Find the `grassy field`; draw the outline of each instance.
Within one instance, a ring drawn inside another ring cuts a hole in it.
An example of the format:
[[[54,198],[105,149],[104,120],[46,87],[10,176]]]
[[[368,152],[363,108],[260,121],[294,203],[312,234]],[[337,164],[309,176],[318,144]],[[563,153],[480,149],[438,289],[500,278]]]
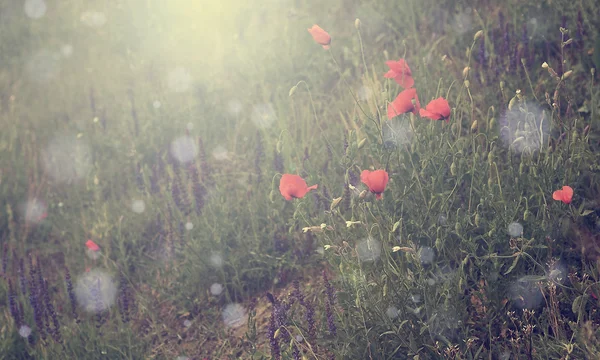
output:
[[[600,89],[596,70],[600,65],[599,6],[592,0],[507,1],[500,6],[488,1],[423,1],[269,0],[261,3],[128,0],[91,4],[87,1],[30,0],[0,3],[0,359],[595,359],[600,352]],[[313,23],[323,28],[311,35]]]

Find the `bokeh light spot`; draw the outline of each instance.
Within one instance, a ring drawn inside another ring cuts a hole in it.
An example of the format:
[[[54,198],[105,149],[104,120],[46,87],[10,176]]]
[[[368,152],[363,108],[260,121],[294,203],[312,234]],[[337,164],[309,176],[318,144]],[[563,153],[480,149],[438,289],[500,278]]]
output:
[[[523,227],[520,223],[516,222],[512,222],[514,223],[509,224],[508,228],[508,232],[511,237],[521,237],[523,233]]]
[[[29,18],[34,19],[40,19],[46,14],[47,8],[46,2],[43,0],[26,0],[24,4],[24,9],[25,13]]]
[[[187,163],[193,160],[198,154],[198,147],[196,143],[192,137],[188,136],[181,136],[173,141],[171,144],[171,154],[178,162],[183,163]]]
[[[267,128],[271,126],[275,121],[277,117],[273,105],[270,103],[265,103],[263,104],[259,104],[254,107],[251,116],[252,121],[257,127],[262,128]]]
[[[223,285],[222,285],[218,283],[215,283],[211,285],[210,289],[210,293],[215,296],[217,296],[221,294],[223,290]]]
[[[86,311],[92,313],[102,312],[110,307],[114,304],[117,290],[114,282],[110,275],[98,269],[94,269],[80,276],[75,285],[75,291],[76,299],[80,306]]]
[[[131,205],[132,211],[139,214],[139,213],[143,213],[145,210],[145,204],[143,200],[133,200]]]
[[[193,81],[190,71],[183,67],[177,67],[168,73],[167,84],[168,88],[172,91],[179,93],[185,92],[190,90]]]
[[[222,312],[222,316],[225,326],[229,328],[236,328],[241,326],[245,324],[247,320],[246,311],[244,307],[240,304],[236,303],[231,303],[226,306]]]
[[[377,260],[380,257],[382,248],[380,242],[370,237],[369,237],[361,241],[356,244],[356,249],[358,256],[359,260],[364,262],[373,261]]]

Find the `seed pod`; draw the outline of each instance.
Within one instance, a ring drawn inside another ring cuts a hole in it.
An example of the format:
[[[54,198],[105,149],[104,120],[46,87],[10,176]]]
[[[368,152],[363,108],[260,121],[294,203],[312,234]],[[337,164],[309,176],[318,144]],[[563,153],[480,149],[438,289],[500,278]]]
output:
[[[293,96],[297,89],[297,86],[296,85],[292,87],[289,91],[288,95],[289,97]]]
[[[457,172],[457,166],[455,162],[456,161],[453,161],[450,168],[450,171],[453,176],[456,176]]]
[[[359,30],[361,26],[361,22],[359,18],[356,18],[355,22],[354,24],[356,29]]]
[[[363,148],[366,142],[367,138],[365,138],[361,140],[358,144],[358,148],[359,150]]]
[[[441,238],[437,237],[435,242],[435,246],[438,251],[441,251],[443,244]]]
[[[516,104],[518,100],[517,96],[513,97],[509,102],[508,107],[509,110],[513,110],[512,109]]]
[[[471,132],[474,133],[477,131],[478,127],[478,121],[476,120],[474,120],[471,126]]]

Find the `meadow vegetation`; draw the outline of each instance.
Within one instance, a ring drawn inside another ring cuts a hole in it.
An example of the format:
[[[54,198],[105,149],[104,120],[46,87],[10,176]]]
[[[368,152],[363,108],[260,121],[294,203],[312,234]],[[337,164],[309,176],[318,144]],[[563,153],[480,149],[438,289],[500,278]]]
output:
[[[599,7],[594,0],[507,1],[500,6],[488,1],[358,1],[330,0],[267,1],[262,9],[225,0],[214,5],[216,14],[233,14],[202,23],[203,10],[186,8],[186,3],[132,0],[106,3],[93,9],[85,1],[51,2],[28,0],[23,4],[0,4],[0,358],[9,359],[594,359],[600,352],[600,176],[600,101],[597,69],[600,65]],[[422,113],[431,100],[443,98],[451,109],[449,117]],[[385,75],[401,59],[410,69],[411,85]],[[399,107],[397,97],[406,87],[418,95]],[[323,29],[314,39],[308,31],[315,23]]]

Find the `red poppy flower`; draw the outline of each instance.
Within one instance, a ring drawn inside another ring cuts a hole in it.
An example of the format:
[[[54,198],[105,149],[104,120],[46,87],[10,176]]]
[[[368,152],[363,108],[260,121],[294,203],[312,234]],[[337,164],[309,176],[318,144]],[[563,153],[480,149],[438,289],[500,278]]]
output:
[[[375,194],[377,199],[382,199],[382,193],[384,192],[389,179],[388,173],[384,170],[374,170],[376,171],[363,170],[361,174],[361,181],[366,184],[370,191]]]
[[[406,89],[412,87],[414,84],[414,80],[410,69],[408,65],[404,59],[400,59],[397,61],[386,61],[386,65],[391,69],[384,75],[385,78],[389,78],[393,79],[401,86]]]
[[[317,25],[316,24],[312,26],[314,27],[308,29],[308,31],[312,36],[315,41],[319,44],[323,46],[324,49],[329,49],[329,45],[331,42],[331,37],[327,32]]]
[[[449,121],[449,118],[451,111],[450,107],[446,99],[440,97],[433,100],[428,103],[425,109],[420,109],[419,113],[421,117],[425,117],[429,118],[433,120],[444,120]]]
[[[287,200],[292,200],[292,198],[301,198],[305,196],[309,191],[317,189],[318,185],[315,185],[308,187],[304,179],[297,175],[287,174],[283,174],[281,178],[280,183],[279,189],[283,197]]]
[[[398,95],[394,101],[389,104],[387,109],[388,119],[392,119],[396,116],[409,112],[418,113],[416,112],[420,109],[420,105],[416,91],[417,90],[413,88],[409,88],[404,90]]]
[[[95,242],[90,239],[91,240],[87,240],[86,245],[89,250],[96,252],[100,250],[100,248]]]
[[[553,199],[558,201],[562,201],[563,203],[568,204],[571,202],[573,195],[573,190],[571,187],[567,186],[563,186],[561,190],[558,190],[554,191],[553,195]]]

